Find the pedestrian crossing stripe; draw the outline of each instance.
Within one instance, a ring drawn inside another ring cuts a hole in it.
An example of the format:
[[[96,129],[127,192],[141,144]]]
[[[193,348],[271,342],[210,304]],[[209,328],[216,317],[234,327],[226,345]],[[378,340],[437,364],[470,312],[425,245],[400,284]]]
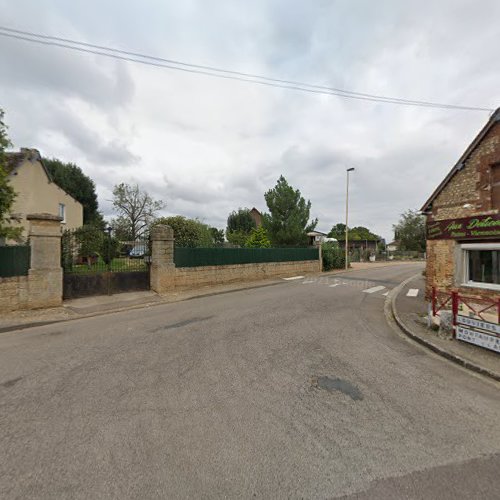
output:
[[[371,288],[363,290],[364,294],[365,293],[371,294],[382,290],[385,289],[385,286],[376,286]]]

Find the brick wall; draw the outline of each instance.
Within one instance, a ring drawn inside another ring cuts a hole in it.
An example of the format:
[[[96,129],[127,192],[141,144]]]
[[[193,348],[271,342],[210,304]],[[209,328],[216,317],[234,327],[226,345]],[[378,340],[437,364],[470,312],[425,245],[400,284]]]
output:
[[[5,312],[26,309],[53,307],[61,305],[62,301],[62,284],[63,278],[60,260],[61,219],[57,216],[49,214],[33,214],[26,217],[30,222],[30,235],[31,257],[30,268],[27,276],[0,278],[0,312]]]
[[[295,261],[293,262],[257,263],[219,266],[210,266],[183,268],[175,268],[173,278],[169,284],[177,289],[185,289],[220,284],[250,281],[281,277],[287,277],[318,272],[319,268],[319,261]]]
[[[250,281],[281,277],[288,277],[305,274],[316,273],[320,271],[321,259],[310,261],[276,262],[242,264],[177,268],[173,262],[174,248],[174,234],[172,229],[168,226],[159,225],[154,227],[151,233],[152,243],[152,260],[150,278],[151,289],[159,293],[165,293],[177,289],[187,289],[220,284]]]
[[[500,122],[496,122],[466,160],[463,169],[456,173],[434,200],[432,206],[432,214],[428,215],[428,223],[433,221],[493,214],[498,213],[500,207],[493,206],[491,198],[490,177],[491,165],[500,161]],[[427,240],[427,249],[426,292],[429,298],[432,285],[442,290],[458,289],[459,283],[454,283],[456,242],[452,240]],[[491,296],[492,292],[473,291],[480,295]],[[463,293],[472,293],[470,288],[463,288]],[[463,208],[469,204],[473,206]]]
[[[30,270],[28,276],[20,276],[4,278],[0,278],[0,313],[5,312],[28,309],[55,307],[61,305],[62,299],[62,270],[56,271],[39,272]]]

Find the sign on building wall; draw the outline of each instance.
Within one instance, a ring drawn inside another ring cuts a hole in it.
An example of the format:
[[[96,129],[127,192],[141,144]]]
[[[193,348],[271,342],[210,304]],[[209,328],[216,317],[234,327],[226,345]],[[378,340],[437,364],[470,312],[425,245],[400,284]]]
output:
[[[427,239],[463,239],[467,240],[495,238],[500,238],[500,214],[493,214],[495,215],[480,216],[464,218],[427,222]]]

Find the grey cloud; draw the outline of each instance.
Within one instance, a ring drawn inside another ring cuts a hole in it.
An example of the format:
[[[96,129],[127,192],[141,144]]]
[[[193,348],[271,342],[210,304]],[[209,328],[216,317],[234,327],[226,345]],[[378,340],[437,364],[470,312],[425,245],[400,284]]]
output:
[[[125,63],[105,61],[97,56],[70,51],[64,49],[44,46],[0,37],[0,54],[4,67],[8,67],[9,71],[3,71],[0,77],[0,85],[12,87],[21,90],[30,91],[39,95],[40,90],[46,92],[59,99],[63,97],[75,97],[106,110],[125,105],[131,101],[134,93],[134,85]]]
[[[263,195],[282,174],[312,202],[312,216],[319,216],[322,230],[344,219],[345,167],[355,166],[351,184],[351,225],[365,225],[391,239],[391,227],[403,210],[420,206],[487,119],[485,114],[407,108],[305,94],[123,64],[91,56],[9,42],[0,44],[0,56],[9,70],[0,74],[0,89],[14,140],[22,137],[23,145],[43,146],[81,162],[97,183],[102,208],[110,214],[109,193],[116,181],[136,182],[168,204],[166,213],[204,218],[208,223],[223,227],[228,213],[241,205],[266,209]],[[150,10],[135,2],[121,2],[118,23],[115,3],[102,5],[97,18],[86,2],[55,0],[42,7],[26,0],[0,1],[1,10],[9,22],[25,19],[28,28],[189,61],[387,95],[493,106],[500,102],[499,71],[496,61],[500,4],[492,0],[483,2],[480,9],[468,0],[446,0],[432,3],[389,1],[383,2],[280,1],[230,2],[221,7],[199,0],[178,3],[152,2]],[[86,106],[71,107],[75,100]]]

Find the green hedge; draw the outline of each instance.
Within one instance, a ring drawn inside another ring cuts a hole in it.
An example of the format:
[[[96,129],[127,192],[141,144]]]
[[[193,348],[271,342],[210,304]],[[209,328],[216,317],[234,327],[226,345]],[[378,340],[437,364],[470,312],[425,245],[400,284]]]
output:
[[[189,267],[242,264],[252,263],[275,262],[319,260],[319,252],[317,248],[184,248],[174,247],[174,262],[177,267]]]
[[[323,270],[328,271],[334,269],[345,269],[345,250],[335,245],[329,244],[327,243],[322,245]]]
[[[30,267],[30,246],[0,246],[0,277],[7,277],[27,275]]]

